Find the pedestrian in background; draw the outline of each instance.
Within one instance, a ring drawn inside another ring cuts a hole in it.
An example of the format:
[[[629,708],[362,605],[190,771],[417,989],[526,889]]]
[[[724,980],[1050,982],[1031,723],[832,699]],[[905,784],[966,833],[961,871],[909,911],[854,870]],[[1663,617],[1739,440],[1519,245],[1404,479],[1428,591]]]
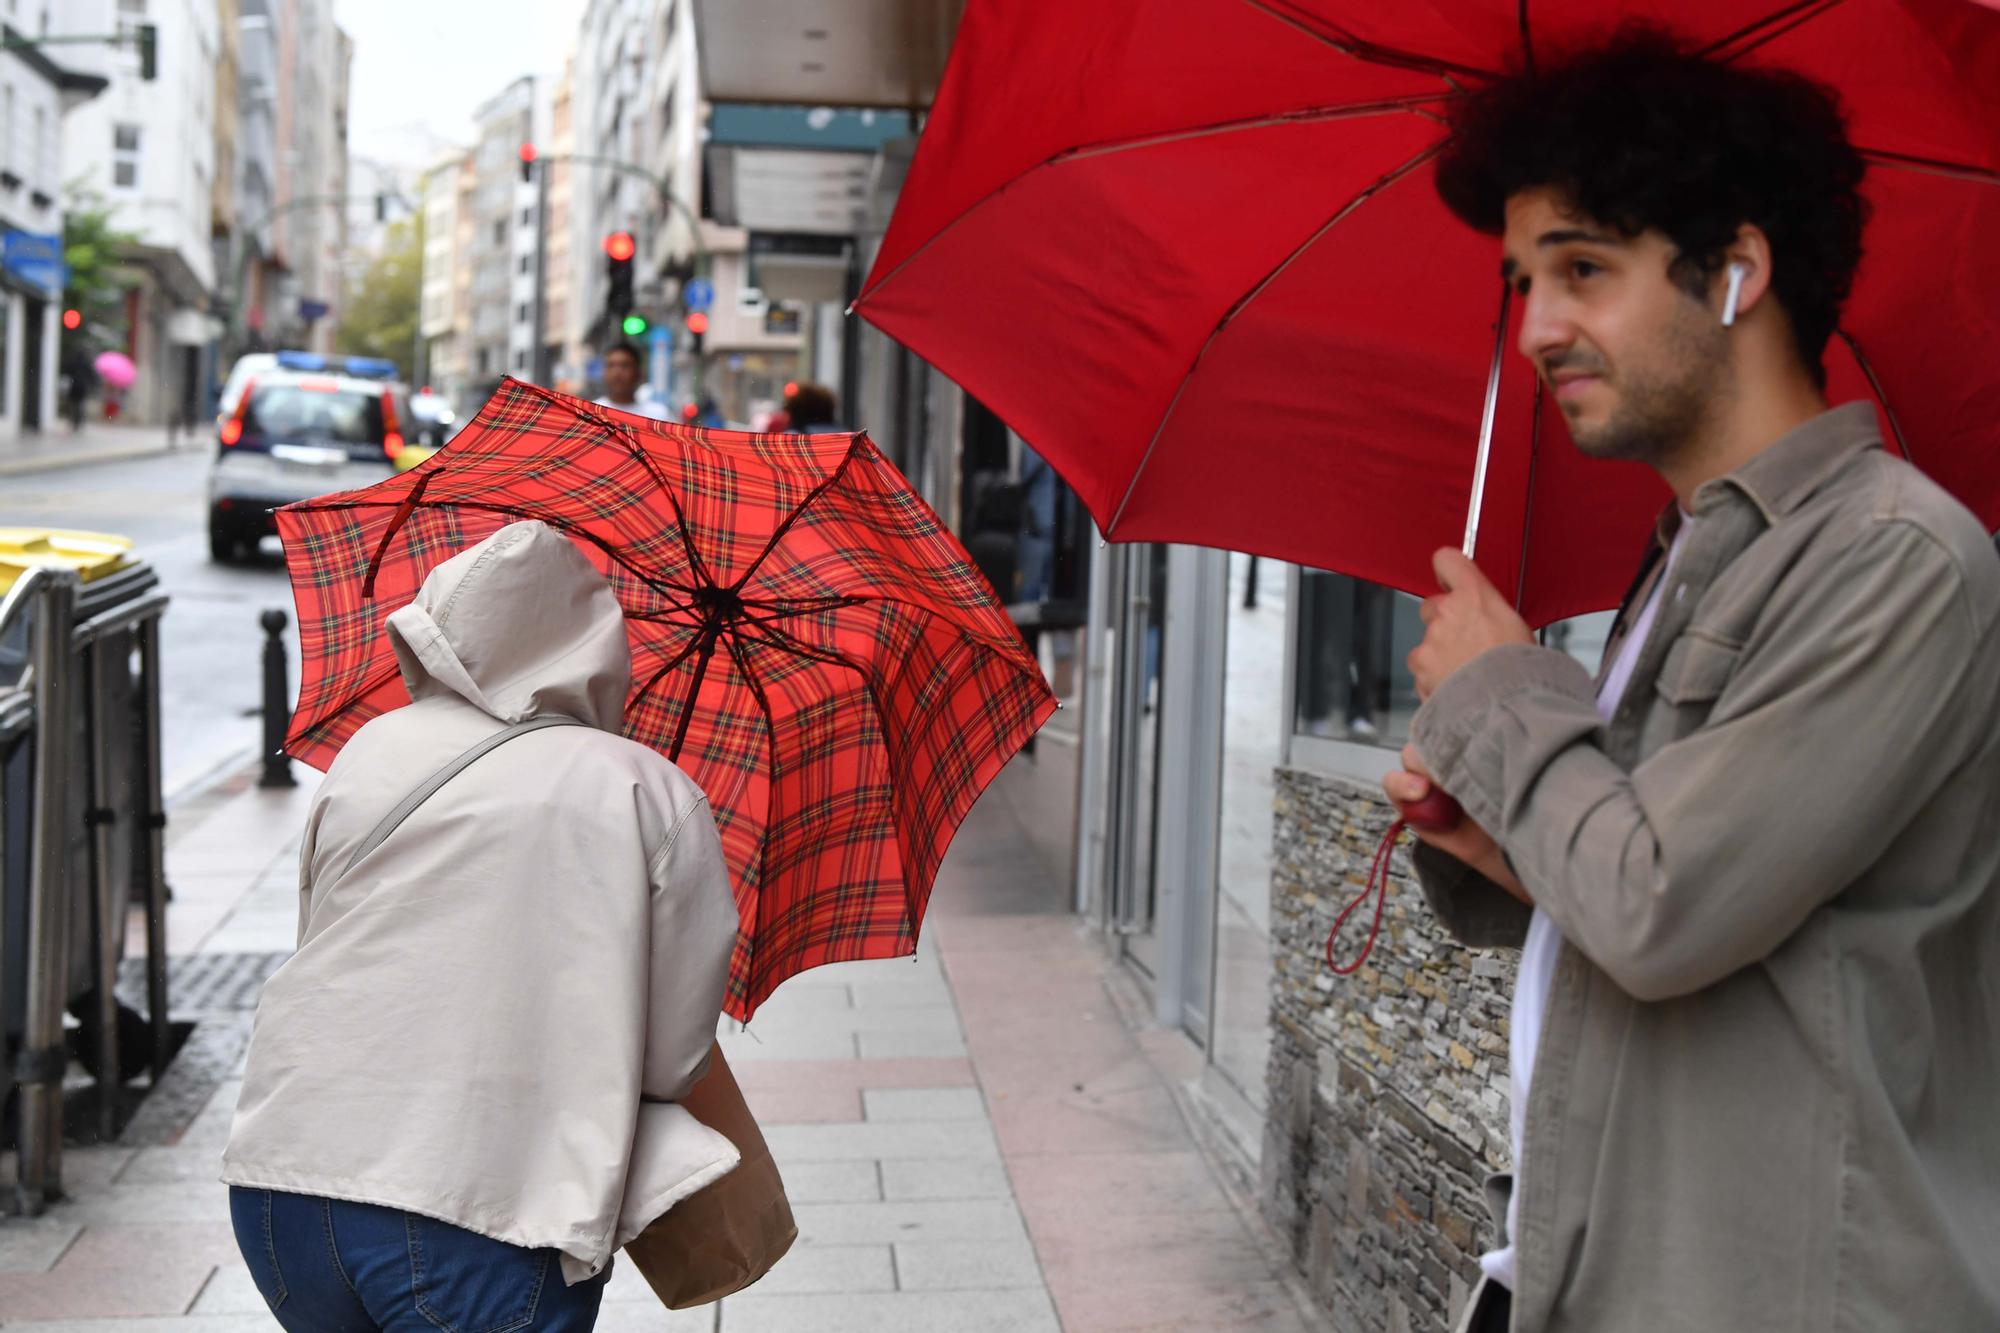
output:
[[[299,949],[264,989],[224,1168],[238,1242],[260,1293],[291,1333],[523,1328],[569,1331],[592,1328],[614,1252],[675,1202],[731,1169],[737,1150],[673,1103],[697,1083],[713,1044],[738,918],[711,812],[698,786],[658,752],[619,736],[631,672],[626,622],[610,587],[569,539],[538,522],[519,522],[440,565],[386,625],[413,702],[365,724],[338,754],[313,802],[302,847]]]
[[[838,433],[843,429],[838,423],[838,400],[834,392],[825,386],[815,383],[798,383],[786,396],[781,411],[786,415],[788,431],[805,434]]]
[[[598,405],[658,420],[668,420],[670,415],[663,406],[648,398],[640,398],[639,391],[644,379],[644,361],[639,348],[628,342],[619,342],[608,348],[602,356],[605,394],[594,400]]]
[[[1407,805],[1439,785],[1465,808],[1456,831],[1419,833],[1418,877],[1444,924],[1471,945],[1523,945],[1511,1023],[1513,1180],[1467,1328],[1607,1333],[2000,1328],[2000,702],[2000,567],[1976,518],[1910,464],[1884,450],[1872,404],[1828,407],[1823,356],[1862,253],[1864,158],[1848,143],[1834,94],[1782,71],[1706,58],[1633,33],[1567,64],[1483,85],[1456,103],[1437,188],[1459,218],[1502,239],[1503,271],[1524,306],[1517,336],[1584,454],[1646,463],[1674,490],[1593,681],[1566,655],[1538,646],[1504,595],[1455,549],[1436,554],[1440,585],[1410,663],[1423,704],[1388,795]]]

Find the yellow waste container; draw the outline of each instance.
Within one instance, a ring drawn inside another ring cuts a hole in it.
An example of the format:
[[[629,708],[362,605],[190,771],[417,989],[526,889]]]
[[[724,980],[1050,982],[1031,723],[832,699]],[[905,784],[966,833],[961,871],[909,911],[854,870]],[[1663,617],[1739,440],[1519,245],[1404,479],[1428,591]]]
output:
[[[76,570],[81,581],[86,585],[126,568],[131,562],[132,541],[124,537],[83,531],[20,527],[0,527],[0,595],[4,595],[22,575],[33,568],[51,566]]]

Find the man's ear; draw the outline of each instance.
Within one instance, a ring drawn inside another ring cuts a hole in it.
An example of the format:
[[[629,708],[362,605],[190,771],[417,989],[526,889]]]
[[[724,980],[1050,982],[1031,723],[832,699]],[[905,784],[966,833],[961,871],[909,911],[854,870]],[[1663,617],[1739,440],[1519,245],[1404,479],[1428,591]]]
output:
[[[1740,322],[1761,304],[1769,291],[1771,275],[1771,248],[1766,234],[1754,224],[1746,223],[1740,226],[1736,237],[1725,250],[1722,267],[1711,284],[1710,303],[1719,320],[1727,324]]]

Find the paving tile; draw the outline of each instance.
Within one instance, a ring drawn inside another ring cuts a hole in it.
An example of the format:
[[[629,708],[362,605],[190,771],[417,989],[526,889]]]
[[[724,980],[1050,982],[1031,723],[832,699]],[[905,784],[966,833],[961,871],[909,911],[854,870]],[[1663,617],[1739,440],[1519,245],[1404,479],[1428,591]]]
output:
[[[178,1182],[194,1182],[218,1188],[222,1170],[221,1149],[214,1146],[199,1145],[147,1148],[138,1151],[117,1178],[116,1186]]]
[[[276,1333],[278,1326],[269,1313],[259,1314],[231,1314],[182,1315],[162,1317],[57,1319],[9,1318],[4,1327],[11,1333]]]
[[[952,1088],[948,1089],[868,1089],[862,1093],[865,1117],[868,1121],[907,1121],[986,1120],[987,1111],[983,1095],[975,1088]]]
[[[227,1187],[215,1181],[167,1181],[116,1187],[110,1191],[78,1197],[64,1208],[86,1224],[117,1224],[154,1225],[213,1222],[228,1217]]]
[[[128,1318],[186,1312],[219,1265],[239,1263],[228,1225],[210,1222],[171,1227],[140,1225],[89,1225],[56,1265],[45,1272],[0,1274],[0,1311],[6,1311],[11,1326],[14,1320]]]
[[[747,1033],[737,1032],[731,1024],[717,1035],[723,1051],[732,1066],[767,1061],[816,1061],[854,1058],[857,1054],[855,1034],[846,1031]]]
[[[1192,1135],[1170,1091],[1156,1084],[1127,1091],[1103,1093],[1074,1093],[1052,1097],[995,1097],[990,1115],[998,1138],[1007,1154],[1074,1153],[1112,1153],[1128,1151],[1173,1151],[1189,1147]]]
[[[65,1147],[61,1161],[61,1178],[65,1192],[74,1198],[105,1189],[129,1163],[136,1149],[117,1146],[96,1147]],[[18,1168],[15,1155],[11,1150],[0,1154],[0,1181],[12,1182],[18,1180]]]
[[[1229,1201],[1199,1153],[1190,1147],[1178,1152],[1009,1154],[1006,1161],[1018,1196],[1024,1205],[1045,1206],[1053,1210],[1084,1206],[1097,1215],[1152,1219],[1208,1211],[1230,1211]]]
[[[241,1080],[232,1079],[218,1084],[203,1108],[175,1142],[173,1146],[190,1149],[209,1148],[219,1152],[226,1146],[242,1087]]]
[[[217,1269],[195,1302],[190,1313],[199,1315],[268,1313],[268,1308],[247,1267],[239,1262],[233,1265],[225,1264]]]
[[[857,1034],[860,1057],[868,1059],[899,1058],[941,1058],[967,1055],[967,1048],[964,1039],[955,1026],[950,1031],[862,1031]]]
[[[787,1088],[769,1087],[745,1090],[746,1101],[760,1125],[856,1122],[863,1118],[863,1104],[858,1090],[838,1086],[817,1085]]]
[[[714,1333],[720,1307],[712,1304],[681,1311],[669,1311],[648,1291],[645,1301],[606,1302],[601,1308],[595,1327],[596,1333]]]
[[[782,1165],[781,1174],[788,1198],[795,1204],[808,1203],[869,1202],[883,1198],[880,1171],[876,1162],[871,1160],[791,1162]]]
[[[897,1282],[906,1291],[1043,1289],[1043,1277],[1032,1245],[1025,1239],[1009,1242],[905,1242],[894,1245]]]
[[[851,988],[855,1008],[868,1010],[911,1007],[935,1007],[955,1009],[955,999],[952,990],[941,980],[884,981],[856,983]]]
[[[857,1091],[872,1088],[927,1088],[972,1087],[977,1083],[971,1064],[965,1058],[919,1058],[911,1059],[860,1060],[852,1059],[784,1062],[761,1062],[733,1070],[747,1097],[766,1089],[837,1088]]]
[[[0,1217],[0,1273],[43,1273],[54,1265],[70,1247],[83,1229],[83,1223],[68,1215],[45,1215],[38,1217]],[[14,1179],[10,1172],[6,1179]]]
[[[1217,1286],[1197,1286],[1185,1282],[1121,1281],[1082,1283],[1054,1293],[1065,1333],[1212,1333],[1226,1329],[1233,1333],[1311,1333],[1318,1325],[1303,1318],[1287,1289],[1277,1282],[1240,1282]]]
[[[753,1290],[722,1302],[721,1333],[886,1333],[1061,1333],[1048,1294],[1038,1290],[971,1292],[933,1292],[840,1296],[761,1295]]]
[[[881,1292],[897,1290],[896,1270],[889,1245],[808,1244],[800,1241],[752,1289],[760,1295],[819,1293],[835,1294]]]
[[[883,1196],[891,1200],[1003,1199],[1012,1197],[1012,1190],[1005,1166],[996,1160],[933,1159],[885,1160],[881,1165]]]
[[[991,1129],[981,1120],[866,1122],[846,1124],[764,1126],[766,1142],[781,1167],[796,1162],[952,1157],[962,1159],[998,1160],[998,1147]]]
[[[796,1204],[793,1209],[803,1244],[859,1244],[925,1240],[1014,1240],[1026,1235],[1020,1214],[1011,1200],[973,1200],[944,1202],[912,1201],[840,1204]]]

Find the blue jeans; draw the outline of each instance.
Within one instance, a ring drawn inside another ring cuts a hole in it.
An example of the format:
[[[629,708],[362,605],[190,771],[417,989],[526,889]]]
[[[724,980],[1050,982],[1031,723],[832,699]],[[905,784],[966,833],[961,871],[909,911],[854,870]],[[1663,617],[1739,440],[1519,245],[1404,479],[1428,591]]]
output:
[[[518,1330],[576,1333],[594,1328],[609,1269],[576,1286],[565,1286],[557,1251],[519,1248],[436,1220],[394,1209],[259,1189],[231,1187],[230,1202],[236,1239],[259,1291],[287,1333],[505,1333]]]

